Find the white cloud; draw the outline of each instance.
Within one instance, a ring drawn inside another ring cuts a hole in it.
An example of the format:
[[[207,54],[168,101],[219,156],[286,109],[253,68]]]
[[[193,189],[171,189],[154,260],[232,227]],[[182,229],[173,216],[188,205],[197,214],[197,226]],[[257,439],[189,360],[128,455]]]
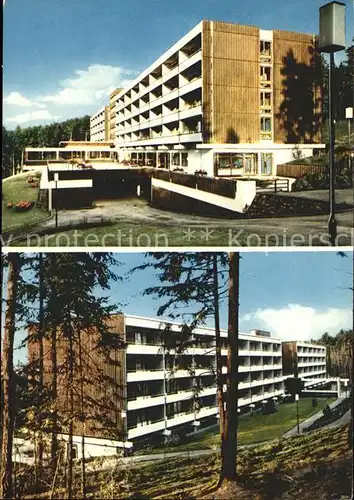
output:
[[[297,304],[290,304],[280,309],[259,309],[255,312],[246,314],[240,320],[244,322],[253,322],[251,328],[254,328],[254,323],[258,324],[260,328],[270,331],[272,335],[283,340],[308,340],[319,337],[325,332],[332,333],[336,333],[342,328],[349,328],[352,323],[352,313],[351,309],[330,308],[320,311],[310,307]]]
[[[20,124],[33,121],[52,121],[56,120],[60,118],[59,116],[55,116],[50,113],[49,110],[37,110],[32,112],[23,113],[10,117],[6,118],[6,121],[15,123]]]
[[[8,96],[4,98],[4,102],[7,104],[24,107],[37,107],[44,108],[47,106],[44,104],[42,104],[31,100],[23,96],[18,92],[11,92]]]
[[[123,88],[128,85],[130,81],[127,77],[135,75],[133,71],[116,66],[94,64],[83,70],[77,70],[74,78],[67,79],[60,82],[62,89],[52,95],[46,95],[39,98],[40,101],[60,105],[89,105],[94,104],[104,98],[107,98],[110,92],[116,88],[122,87]]]

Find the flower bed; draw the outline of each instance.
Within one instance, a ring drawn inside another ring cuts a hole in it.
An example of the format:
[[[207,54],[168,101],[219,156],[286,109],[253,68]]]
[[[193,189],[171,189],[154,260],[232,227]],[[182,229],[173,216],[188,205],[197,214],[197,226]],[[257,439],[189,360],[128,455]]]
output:
[[[29,210],[34,206],[34,202],[21,200],[21,201],[16,204],[16,208],[15,206],[17,212],[21,212]]]

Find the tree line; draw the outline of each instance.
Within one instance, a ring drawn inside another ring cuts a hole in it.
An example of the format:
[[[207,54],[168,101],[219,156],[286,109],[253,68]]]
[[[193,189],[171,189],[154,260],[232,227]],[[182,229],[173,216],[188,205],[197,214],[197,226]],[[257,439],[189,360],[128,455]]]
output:
[[[329,375],[336,377],[349,378],[352,382],[353,370],[353,359],[354,335],[352,330],[340,330],[336,335],[332,336],[326,332],[318,340],[319,343],[326,346],[327,350],[327,367]]]
[[[90,139],[90,115],[83,116],[85,117],[69,119],[61,122],[57,122],[47,125],[41,125],[22,128],[18,126],[13,130],[7,130],[3,125],[2,132],[2,178],[7,177],[14,174],[18,168],[22,166],[24,157],[24,151],[26,147],[58,147],[60,142],[69,140],[84,141]]]
[[[337,121],[345,119],[345,108],[354,106],[354,45],[350,45],[345,51],[345,57],[339,64],[335,66],[332,77],[335,90],[333,97],[334,101],[334,116]],[[321,65],[320,84],[323,90],[322,93],[322,111],[323,119],[327,119],[329,111],[328,98],[328,78],[329,66],[328,61],[321,55]],[[354,42],[354,37],[352,41]]]

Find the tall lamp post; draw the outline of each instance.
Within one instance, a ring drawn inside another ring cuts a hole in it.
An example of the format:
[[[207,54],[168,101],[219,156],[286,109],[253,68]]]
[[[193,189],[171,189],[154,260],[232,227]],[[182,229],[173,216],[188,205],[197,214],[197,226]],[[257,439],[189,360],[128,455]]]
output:
[[[328,224],[328,230],[331,243],[334,247],[337,234],[337,224],[335,216],[335,160],[334,156],[335,138],[334,105],[334,88],[333,81],[334,53],[345,49],[345,3],[335,1],[326,4],[319,9],[320,26],[319,47],[320,52],[328,53],[330,54],[328,99],[329,103],[329,187],[330,209]]]
[[[349,172],[353,179],[353,174],[352,167],[353,169],[352,160],[351,141],[351,120],[353,120],[353,107],[347,107],[345,111],[345,116],[348,122],[348,137],[349,157]]]
[[[297,432],[298,436],[300,434],[299,419],[299,394],[295,394],[296,407],[297,415]]]
[[[54,197],[55,203],[55,226],[57,229],[58,225],[58,187],[59,173],[54,173],[55,189],[55,199]]]

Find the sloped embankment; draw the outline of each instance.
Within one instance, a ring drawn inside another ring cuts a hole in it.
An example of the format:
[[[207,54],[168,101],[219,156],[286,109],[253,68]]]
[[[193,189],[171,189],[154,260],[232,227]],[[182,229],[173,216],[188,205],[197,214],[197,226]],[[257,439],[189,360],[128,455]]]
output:
[[[296,197],[285,197],[267,193],[257,193],[251,205],[245,214],[247,218],[253,218],[291,216],[305,216],[326,213],[329,211],[329,203],[324,201],[318,200],[305,199]]]

